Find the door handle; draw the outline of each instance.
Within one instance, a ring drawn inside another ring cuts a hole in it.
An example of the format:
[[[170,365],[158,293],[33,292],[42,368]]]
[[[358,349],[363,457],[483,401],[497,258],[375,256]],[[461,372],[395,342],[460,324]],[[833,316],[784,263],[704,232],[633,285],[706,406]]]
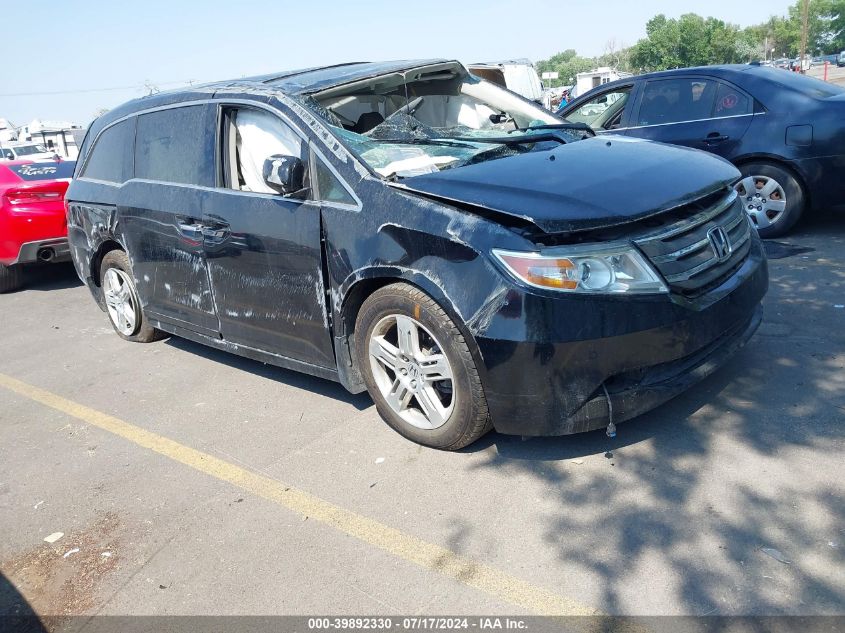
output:
[[[187,217],[177,217],[177,227],[180,234],[187,239],[194,241],[201,241],[203,225],[195,218]]]
[[[730,139],[730,137],[726,135],[723,135],[717,132],[714,132],[707,135],[703,140],[706,144],[715,144],[720,143],[726,141]]]
[[[218,244],[224,241],[231,233],[230,226],[227,222],[214,220],[215,221],[206,222],[202,227],[202,235],[206,241],[214,244]]]

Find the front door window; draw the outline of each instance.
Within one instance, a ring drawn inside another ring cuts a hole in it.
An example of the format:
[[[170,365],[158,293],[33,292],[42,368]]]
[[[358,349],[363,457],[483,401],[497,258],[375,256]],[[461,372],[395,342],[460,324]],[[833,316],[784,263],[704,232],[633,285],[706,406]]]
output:
[[[573,122],[581,122],[591,126],[594,130],[611,129],[618,126],[623,111],[631,92],[631,85],[603,93],[581,105],[566,115],[566,119]]]

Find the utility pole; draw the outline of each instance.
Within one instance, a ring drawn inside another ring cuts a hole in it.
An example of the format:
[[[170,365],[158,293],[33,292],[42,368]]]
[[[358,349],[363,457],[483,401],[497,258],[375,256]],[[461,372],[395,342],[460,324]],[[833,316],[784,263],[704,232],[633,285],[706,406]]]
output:
[[[808,38],[808,24],[809,4],[809,0],[803,0],[802,13],[802,24],[801,41],[799,63],[799,68],[803,69],[804,58],[806,53]]]

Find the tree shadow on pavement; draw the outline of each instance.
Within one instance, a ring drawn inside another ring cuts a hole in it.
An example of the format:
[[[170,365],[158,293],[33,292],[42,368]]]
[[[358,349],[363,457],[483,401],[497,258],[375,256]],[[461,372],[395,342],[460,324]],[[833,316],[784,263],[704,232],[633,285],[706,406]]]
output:
[[[824,221],[803,227],[799,234],[784,239],[792,254],[770,262],[771,287],[764,303],[764,322],[748,346],[720,370],[684,394],[645,415],[619,425],[617,438],[607,438],[603,431],[565,437],[522,439],[493,434],[468,450],[479,454],[470,469],[500,469],[536,480],[553,498],[556,510],[543,514],[543,538],[570,570],[574,564],[585,581],[597,586],[600,608],[609,614],[652,613],[671,613],[701,615],[845,614],[845,567],[842,554],[845,537],[845,502],[841,463],[845,424],[845,308],[845,271],[841,266],[843,224]]]

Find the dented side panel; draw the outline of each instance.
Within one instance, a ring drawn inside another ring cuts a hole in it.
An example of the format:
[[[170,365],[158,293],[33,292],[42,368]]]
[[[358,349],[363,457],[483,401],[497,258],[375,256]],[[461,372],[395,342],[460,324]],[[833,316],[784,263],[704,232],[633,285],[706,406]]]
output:
[[[73,263],[78,276],[86,285],[101,308],[105,308],[99,288],[98,254],[111,242],[118,242],[115,236],[119,231],[117,225],[116,188],[113,197],[114,204],[102,203],[95,204],[69,201],[68,208],[68,239]],[[103,186],[86,183],[76,182],[76,190],[83,192],[82,199],[91,199],[108,200],[108,196],[96,191]],[[92,192],[88,195],[83,195],[86,191]]]
[[[340,377],[349,389],[361,390],[361,378],[354,365],[356,354],[352,335],[357,304],[348,300],[359,284],[383,284],[392,281],[404,281],[422,289],[436,300],[462,331],[483,377],[486,365],[474,340],[490,326],[492,317],[506,302],[510,283],[495,267],[490,258],[490,248],[531,248],[529,242],[499,224],[469,213],[395,190],[374,179],[363,178],[356,184],[359,195],[370,203],[359,212],[324,207],[330,297],[337,341]]]
[[[205,244],[209,272],[224,339],[323,367],[334,367],[334,356],[328,324],[320,254],[320,208],[318,204],[259,194],[220,189],[209,193],[205,205],[205,225],[220,224],[221,228],[208,232]]]
[[[152,182],[130,181],[121,188],[120,203],[117,208],[120,238],[132,263],[139,295],[149,316],[206,334],[215,334],[220,330],[212,294],[200,226],[203,200],[208,194],[207,190],[186,186]]]

